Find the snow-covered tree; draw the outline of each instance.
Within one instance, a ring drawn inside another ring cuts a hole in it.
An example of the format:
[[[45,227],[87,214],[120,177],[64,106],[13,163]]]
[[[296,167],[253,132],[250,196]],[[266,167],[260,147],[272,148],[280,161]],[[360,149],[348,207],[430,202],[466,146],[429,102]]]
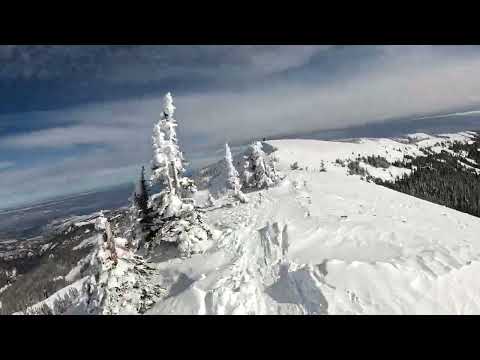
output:
[[[225,158],[224,158],[226,170],[226,176],[227,174],[226,183],[227,189],[231,189],[235,192],[239,191],[241,188],[240,180],[239,179],[239,175],[236,169],[233,164],[233,161],[231,152],[228,143],[226,143],[225,146]]]
[[[126,229],[125,236],[128,241],[129,248],[133,249],[137,248],[140,242],[140,238],[138,235],[139,226],[137,221],[139,213],[135,199],[135,190],[132,194],[128,199],[130,204],[127,212],[128,228]]]
[[[155,184],[159,184],[167,187],[172,193],[177,193],[180,188],[179,179],[180,175],[184,173],[183,162],[183,155],[179,149],[176,131],[177,124],[174,115],[175,108],[171,94],[167,93],[164,99],[164,109],[161,117],[157,124],[155,124],[153,132],[153,145],[152,174],[151,181]]]
[[[242,202],[247,202],[246,196],[242,193],[241,188],[241,184],[238,173],[236,169],[233,164],[233,160],[229,145],[226,142],[225,147],[225,158],[224,158],[226,177],[226,189],[232,191],[234,196]]]
[[[262,148],[262,142],[255,142],[248,147],[246,154],[244,157],[243,178],[244,186],[248,188],[254,188],[259,189],[272,187],[278,180],[278,176],[276,173],[273,162],[268,158]]]
[[[151,234],[152,218],[151,209],[149,206],[149,197],[147,183],[144,172],[144,167],[142,166],[140,177],[135,186],[134,191],[130,199],[131,203],[129,211],[130,221],[130,226],[128,238],[131,248],[136,249],[142,247],[145,242],[148,241]]]
[[[103,212],[101,212],[101,215],[96,219],[95,224],[95,230],[103,232],[103,245],[102,249],[105,254],[105,258],[106,258],[112,261],[115,266],[118,260],[115,241],[114,240],[113,234],[109,220],[104,216]]]
[[[158,229],[155,243],[157,244],[163,242],[176,244],[179,251],[182,256],[189,256],[195,253],[200,253],[204,251],[207,244],[206,240],[210,238],[212,234],[208,226],[204,221],[201,213],[194,211],[184,211],[180,217],[164,221]]]
[[[191,194],[195,192],[196,188],[194,182],[187,177],[182,176],[185,172],[183,155],[178,145],[176,130],[177,123],[174,117],[175,108],[171,94],[167,93],[164,99],[164,109],[161,117],[157,124],[155,124],[153,132],[153,148],[152,171],[151,181],[153,185],[157,184],[164,188],[161,193],[151,199],[156,210],[158,216],[166,218],[178,215],[186,203],[191,203],[191,201],[183,201]]]
[[[109,295],[109,287],[107,286],[112,270],[116,267],[118,259],[115,243],[109,221],[101,211],[99,216],[95,222],[95,229],[103,233],[102,239],[96,243],[92,253],[81,261],[88,265],[82,274],[86,279],[83,283],[79,302],[79,306],[84,309],[89,314],[102,314],[104,305]]]
[[[142,166],[139,180],[137,182],[135,188],[135,202],[140,211],[145,215],[148,214],[148,202],[149,198],[146,179],[145,178],[145,173],[144,166]]]
[[[163,189],[149,199],[154,212],[154,225],[152,229],[155,233],[155,244],[164,241],[177,243],[182,254],[186,255],[203,250],[200,242],[209,236],[208,228],[203,222],[202,218],[195,208],[191,195],[197,190],[194,181],[184,175],[184,159],[178,143],[176,131],[177,123],[174,117],[175,108],[171,94],[167,93],[164,99],[164,108],[160,119],[154,127],[153,136],[153,148],[152,173],[151,180],[153,185],[157,184]]]

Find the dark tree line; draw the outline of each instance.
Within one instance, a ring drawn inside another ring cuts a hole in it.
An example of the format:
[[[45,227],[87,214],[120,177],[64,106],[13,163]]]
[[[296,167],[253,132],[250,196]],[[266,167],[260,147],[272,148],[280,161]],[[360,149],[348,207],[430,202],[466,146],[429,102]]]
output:
[[[382,156],[378,156],[373,155],[369,156],[360,158],[362,161],[374,167],[379,168],[388,168],[391,164],[387,161],[385,157]]]
[[[435,203],[442,205],[476,216],[480,217],[480,177],[475,170],[480,168],[480,137],[476,136],[470,144],[466,143],[454,142],[449,148],[454,154],[444,150],[440,153],[435,153],[427,150],[425,156],[415,157],[405,157],[403,162],[397,162],[392,165],[413,169],[411,174],[402,177],[393,182],[375,179],[376,183],[401,192]]]

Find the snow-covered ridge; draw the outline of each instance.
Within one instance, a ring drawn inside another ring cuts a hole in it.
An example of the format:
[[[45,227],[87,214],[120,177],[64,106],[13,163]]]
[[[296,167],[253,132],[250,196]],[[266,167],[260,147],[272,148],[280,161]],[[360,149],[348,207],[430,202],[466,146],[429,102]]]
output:
[[[289,168],[295,161],[299,167],[312,171],[319,171],[322,162],[327,170],[345,173],[347,169],[340,169],[336,160],[349,161],[370,156],[379,156],[384,158],[390,163],[403,160],[405,156],[417,157],[424,156],[426,150],[436,153],[443,151],[450,151],[447,147],[455,142],[470,142],[477,133],[468,131],[455,134],[429,135],[421,133],[407,135],[402,138],[395,139],[379,138],[375,139],[369,138],[363,138],[338,141],[306,140],[295,139],[287,140],[274,140],[267,143],[277,149],[275,155],[280,161],[280,168],[284,170]],[[379,169],[360,161],[360,165],[372,176],[384,180],[392,180],[410,172],[410,169],[399,168],[392,165],[385,169]]]
[[[268,189],[247,192],[248,202],[231,204],[227,198],[220,198],[216,205],[204,206],[203,212],[215,235],[204,253],[181,259],[168,245],[147,257],[134,255],[124,248],[125,242],[120,238],[114,239],[118,246],[118,265],[110,269],[104,278],[107,298],[103,313],[126,314],[232,314],[480,314],[480,279],[477,275],[480,268],[480,222],[478,218],[361,180],[359,176],[347,176],[346,169],[337,164],[336,160],[353,160],[364,156],[379,155],[391,162],[402,160],[405,155],[415,156],[424,155],[424,149],[439,152],[455,141],[469,142],[476,133],[465,132],[457,134],[430,135],[413,134],[403,139],[359,139],[355,141],[277,140],[264,143],[269,157],[274,158],[283,179],[279,184]],[[221,162],[200,171],[197,177],[204,185],[203,191],[220,185]],[[400,171],[391,165],[388,169],[368,169],[388,178],[394,178]],[[233,157],[233,163],[236,167],[243,154]]]
[[[289,165],[297,160],[301,166],[318,167],[319,159],[330,162],[335,162],[336,159],[346,160],[347,159],[354,159],[359,156],[377,155],[385,157],[390,162],[401,160],[406,155],[415,156],[424,155],[422,149],[428,148],[436,152],[446,149],[447,144],[451,144],[455,141],[465,142],[469,141],[477,134],[473,132],[463,132],[456,134],[444,134],[435,136],[424,134],[418,134],[406,135],[405,139],[412,139],[416,141],[407,144],[400,139],[369,139],[363,138],[352,141],[332,141],[310,140],[277,140],[267,142],[279,150],[277,154],[282,163]]]

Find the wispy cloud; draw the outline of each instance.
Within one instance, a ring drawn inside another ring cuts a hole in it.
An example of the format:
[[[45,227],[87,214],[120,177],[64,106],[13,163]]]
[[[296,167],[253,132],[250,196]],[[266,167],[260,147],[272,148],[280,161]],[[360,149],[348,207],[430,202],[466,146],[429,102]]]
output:
[[[358,74],[354,77],[323,85],[283,82],[266,87],[252,87],[244,91],[199,93],[176,96],[180,131],[187,141],[187,147],[194,148],[201,145],[221,143],[225,140],[240,142],[254,137],[273,136],[280,134],[347,127],[369,122],[382,121],[389,118],[411,116],[465,106],[471,106],[480,103],[480,57],[454,60],[432,59],[428,62],[406,58],[400,61],[396,55],[392,62],[387,62],[367,73]],[[104,103],[81,108],[49,112],[48,116],[50,120],[69,117],[74,126],[58,127],[0,139],[0,147],[63,147],[88,144],[102,144],[117,148],[124,147],[129,148],[129,144],[149,143],[151,128],[161,109],[161,97]]]
[[[9,161],[0,161],[0,171],[7,169],[14,166],[14,163]]]
[[[416,118],[419,120],[429,119],[436,118],[436,119],[441,118],[456,117],[461,116],[465,116],[480,115],[480,110],[472,110],[474,111],[457,112],[445,114],[432,115]]]
[[[349,77],[339,76],[328,81],[313,81],[321,76],[323,67],[312,64],[323,51],[329,51],[329,47],[293,47],[227,47],[208,51],[202,48],[197,58],[185,59],[188,52],[178,48],[177,63],[170,67],[174,60],[147,48],[141,51],[150,52],[154,64],[165,62],[165,71],[170,74],[181,68],[205,72],[217,69],[219,78],[233,68],[235,74],[246,74],[256,81],[248,81],[248,86],[228,90],[193,91],[175,96],[179,126],[179,137],[188,159],[197,167],[222,156],[215,152],[227,141],[234,145],[257,138],[329,129],[337,129],[394,118],[406,117],[421,118],[424,114],[443,113],[451,115],[453,109],[467,108],[471,109],[480,104],[480,51],[453,48],[417,47],[380,47],[366,65],[355,71],[355,59],[350,60]],[[97,103],[65,109],[39,113],[35,112],[18,116],[14,119],[20,124],[28,118],[49,125],[34,130],[0,134],[0,152],[30,151],[33,155],[39,150],[61,150],[67,152],[78,145],[84,149],[53,163],[46,159],[38,159],[25,168],[7,167],[0,178],[0,197],[11,204],[25,197],[37,198],[62,192],[83,191],[98,186],[111,185],[134,178],[140,164],[148,164],[151,154],[151,133],[153,124],[159,116],[162,104],[161,95]],[[284,77],[275,81],[262,81],[255,74],[271,74],[303,66],[303,78]],[[126,55],[118,55],[125,61],[133,61],[130,73],[122,75],[135,81],[147,75],[149,67],[141,66],[143,59],[137,63]],[[116,64],[112,69],[101,76],[111,76],[123,66]],[[162,93],[173,89],[166,86],[158,89]]]
[[[0,71],[0,77],[9,78],[47,80],[45,79],[96,78],[112,81],[124,81],[140,82],[172,77],[186,71],[189,76],[198,73],[212,76],[222,71],[222,77],[229,74],[234,75],[250,73],[254,75],[269,74],[304,65],[315,53],[331,48],[328,46],[272,46],[245,45],[241,46],[211,46],[133,45],[129,46],[119,45],[91,46],[4,45],[0,47],[0,60],[2,64]]]
[[[248,45],[234,46],[226,45],[210,46],[188,45],[132,45],[78,46],[15,45],[0,47],[0,113],[5,113],[59,109],[89,102],[121,100],[154,94],[164,88],[184,92],[218,90],[244,86],[278,76],[290,70],[301,68],[308,65],[312,58],[327,52],[333,46],[304,46]]]

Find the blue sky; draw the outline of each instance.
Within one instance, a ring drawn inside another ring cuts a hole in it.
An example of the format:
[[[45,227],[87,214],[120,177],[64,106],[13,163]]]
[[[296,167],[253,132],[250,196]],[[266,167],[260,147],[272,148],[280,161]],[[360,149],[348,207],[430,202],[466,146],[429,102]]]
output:
[[[148,164],[151,153],[151,130],[160,113],[163,93],[171,90],[176,101],[180,140],[193,167],[221,158],[222,145],[226,140],[235,145],[257,138],[330,129],[342,129],[380,121],[480,109],[480,48],[472,46],[160,46],[11,46],[0,46],[0,208],[9,207],[57,196],[133,181],[141,164]]]

